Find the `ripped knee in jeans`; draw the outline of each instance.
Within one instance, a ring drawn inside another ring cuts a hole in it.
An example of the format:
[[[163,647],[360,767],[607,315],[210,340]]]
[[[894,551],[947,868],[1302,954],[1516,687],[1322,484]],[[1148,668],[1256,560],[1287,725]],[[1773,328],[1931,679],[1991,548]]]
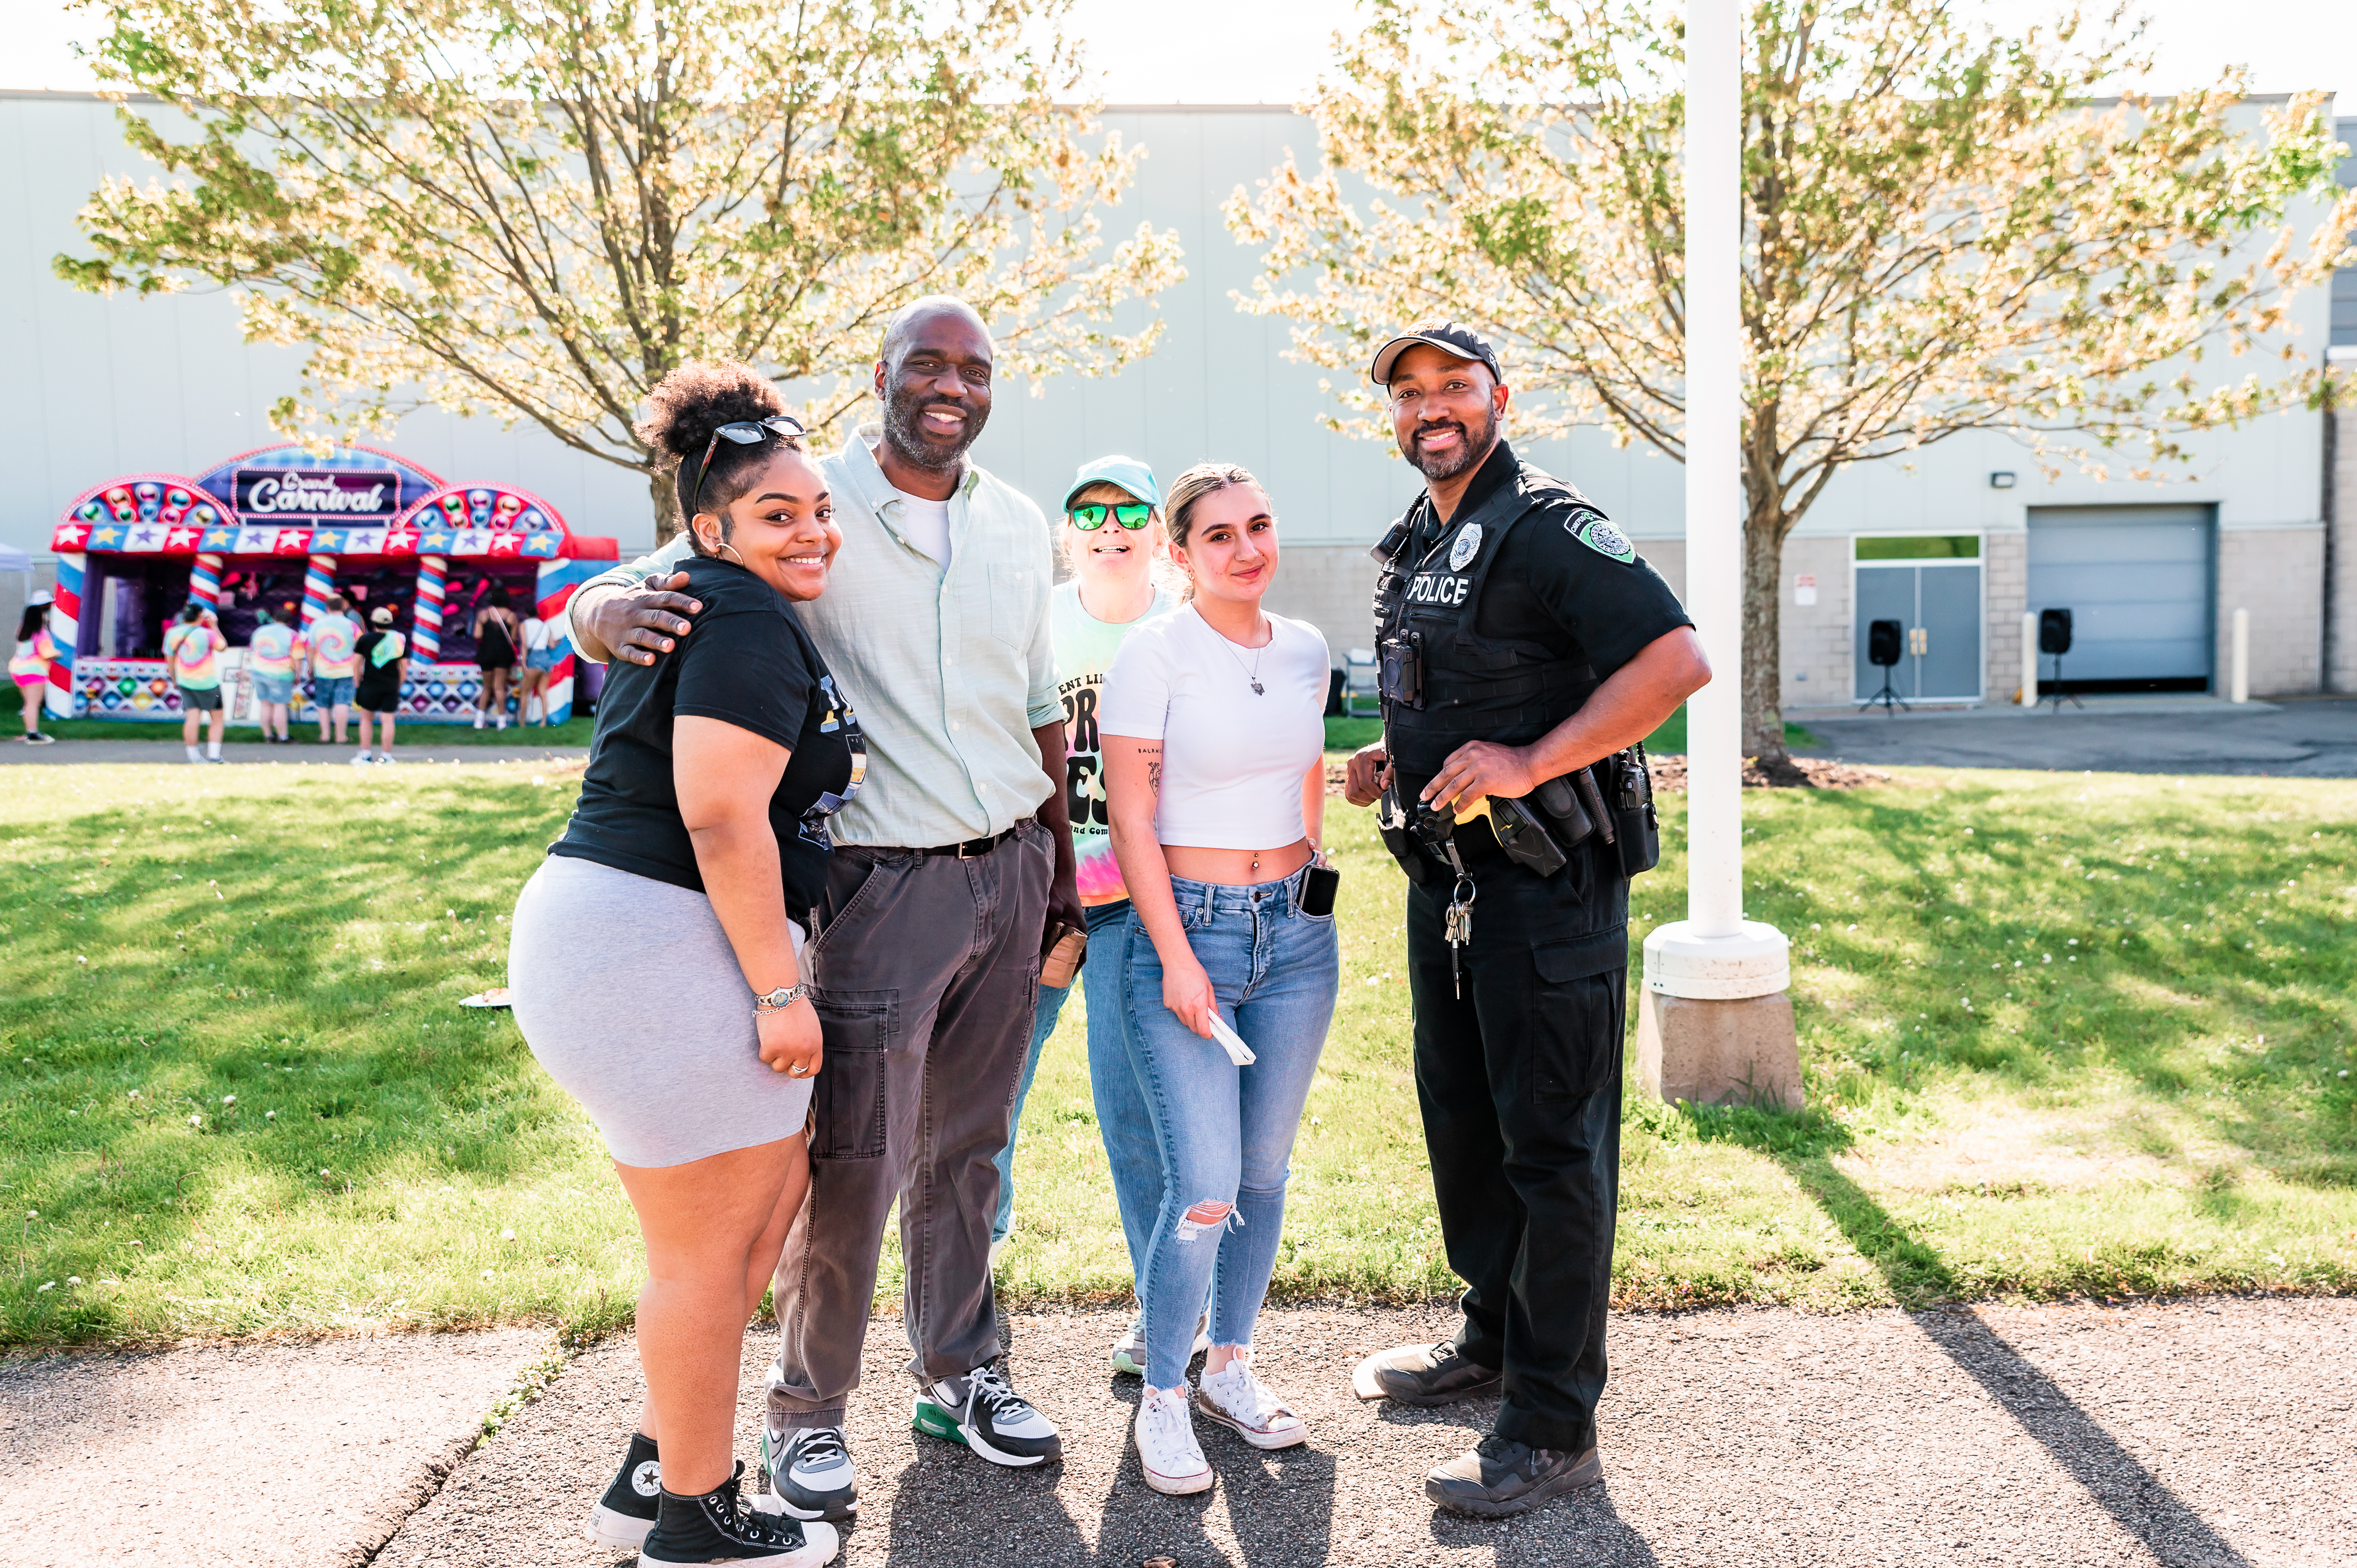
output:
[[[1181,1217],[1175,1238],[1180,1243],[1194,1242],[1204,1231],[1222,1228],[1233,1215],[1233,1205],[1216,1200],[1202,1200],[1189,1207]]]

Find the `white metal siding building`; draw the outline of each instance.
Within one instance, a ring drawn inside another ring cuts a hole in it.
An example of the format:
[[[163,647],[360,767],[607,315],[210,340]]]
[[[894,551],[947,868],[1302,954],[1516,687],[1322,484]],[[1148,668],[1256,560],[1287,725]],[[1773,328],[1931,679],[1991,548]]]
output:
[[[2325,671],[2329,607],[2335,684],[2357,685],[2357,626],[2348,546],[2327,552],[2326,416],[2294,413],[2202,438],[2188,478],[2169,483],[2104,482],[2072,468],[2050,482],[2020,445],[2000,434],[1956,437],[1915,457],[1852,469],[1833,482],[1786,548],[1781,584],[1785,703],[1793,707],[1843,706],[1880,683],[1863,654],[1867,624],[1886,615],[1903,621],[1909,648],[1893,681],[1910,699],[2007,701],[2018,682],[2021,612],[2062,601],[2078,612],[2079,643],[2063,673],[2127,686],[2220,690],[2232,610],[2251,609],[2254,693],[2318,691]],[[1272,604],[1320,623],[1336,655],[1366,642],[1372,571],[1363,551],[1416,490],[1416,476],[1380,447],[1325,432],[1318,370],[1285,360],[1286,325],[1238,315],[1229,295],[1250,286],[1256,257],[1228,236],[1218,207],[1293,154],[1315,161],[1315,127],[1285,107],[1110,109],[1103,123],[1148,150],[1135,191],[1108,228],[1146,220],[1180,231],[1189,277],[1160,300],[1166,335],[1151,359],[1110,380],[1004,387],[977,459],[1050,507],[1079,461],[1114,450],[1147,457],[1165,477],[1204,457],[1240,462],[1262,477],[1276,503],[1287,555]],[[42,557],[60,508],[91,482],[139,468],[188,473],[270,441],[265,409],[296,383],[296,353],[242,342],[234,299],[201,290],[156,300],[83,295],[53,277],[50,258],[81,247],[72,218],[104,174],[155,174],[122,145],[112,105],[87,94],[0,92],[0,209],[17,215],[0,244],[0,542]],[[643,480],[526,430],[427,413],[406,420],[391,446],[453,480],[503,479],[548,498],[579,532],[619,537],[626,553],[652,541]],[[1678,466],[1646,448],[1587,433],[1526,454],[1579,485],[1624,527],[1674,585],[1683,582],[1683,483]],[[2307,296],[2294,315],[2312,354],[2333,334],[2357,343],[2357,277],[2344,274],[2336,298]],[[2338,532],[2357,524],[2357,415],[2340,415]],[[0,598],[21,580],[0,573]]]

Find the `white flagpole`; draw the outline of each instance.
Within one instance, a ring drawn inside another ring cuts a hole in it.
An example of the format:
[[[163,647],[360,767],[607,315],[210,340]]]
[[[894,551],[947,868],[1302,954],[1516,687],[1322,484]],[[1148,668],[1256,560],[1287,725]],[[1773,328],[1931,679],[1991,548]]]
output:
[[[1688,701],[1688,919],[1656,928],[1644,943],[1645,980],[1638,1037],[1638,1075],[1648,1090],[1665,1099],[1800,1105],[1802,1095],[1789,986],[1789,942],[1771,926],[1744,919],[1741,790],[1742,500],[1738,463],[1741,417],[1739,299],[1742,13],[1737,0],[1688,0],[1684,159],[1686,414],[1685,435],[1686,569],[1684,599],[1713,669],[1712,682]]]

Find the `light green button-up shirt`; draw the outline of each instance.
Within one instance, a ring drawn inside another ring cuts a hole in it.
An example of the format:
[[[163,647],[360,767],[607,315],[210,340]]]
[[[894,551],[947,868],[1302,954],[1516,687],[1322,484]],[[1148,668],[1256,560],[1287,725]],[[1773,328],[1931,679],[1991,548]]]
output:
[[[881,426],[866,425],[837,453],[819,460],[844,539],[823,596],[795,607],[857,714],[869,753],[866,779],[857,795],[829,824],[838,842],[878,847],[926,847],[997,834],[1035,811],[1053,789],[1031,730],[1062,722],[1050,636],[1051,535],[1039,508],[1014,489],[970,464],[950,501],[951,559],[947,571],[909,542],[898,524],[901,504],[873,456]],[[690,553],[684,534],[655,553],[592,581],[627,585],[674,569]]]

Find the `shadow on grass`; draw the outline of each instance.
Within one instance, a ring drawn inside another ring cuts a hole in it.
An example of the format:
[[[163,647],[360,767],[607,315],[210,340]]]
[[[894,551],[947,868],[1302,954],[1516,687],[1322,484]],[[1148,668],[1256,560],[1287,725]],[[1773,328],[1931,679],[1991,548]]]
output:
[[[1904,1048],[1919,1069],[1966,1070],[2018,1090],[2137,1098],[2241,1150],[2284,1182],[2319,1191],[2348,1187],[2357,1167],[2357,1078],[2347,1077],[2357,950],[2342,940],[2344,887],[2357,865],[2336,788],[2213,779],[2191,788],[2083,786],[2077,778],[2028,785],[1974,776],[1941,785],[1773,795],[1749,806],[1760,883],[1755,916],[1794,933],[1795,965],[1832,972],[1802,981],[1810,1000],[1846,999],[1812,1023],[1813,1047],[1878,1084],[1889,1084]]]
[[[2160,1564],[2248,1568],[2247,1561],[2078,1405],[2064,1390],[1975,1314],[1965,1310],[1915,1310],[1910,1316],[1921,1331],[2033,1437],[2121,1527],[2140,1541]],[[1902,1305],[1953,1296],[1960,1284],[1942,1256],[1832,1162],[1851,1140],[1840,1123],[1814,1111],[1788,1113],[1739,1105],[1686,1109],[1703,1137],[1748,1146],[1774,1159],[1878,1271]]]

